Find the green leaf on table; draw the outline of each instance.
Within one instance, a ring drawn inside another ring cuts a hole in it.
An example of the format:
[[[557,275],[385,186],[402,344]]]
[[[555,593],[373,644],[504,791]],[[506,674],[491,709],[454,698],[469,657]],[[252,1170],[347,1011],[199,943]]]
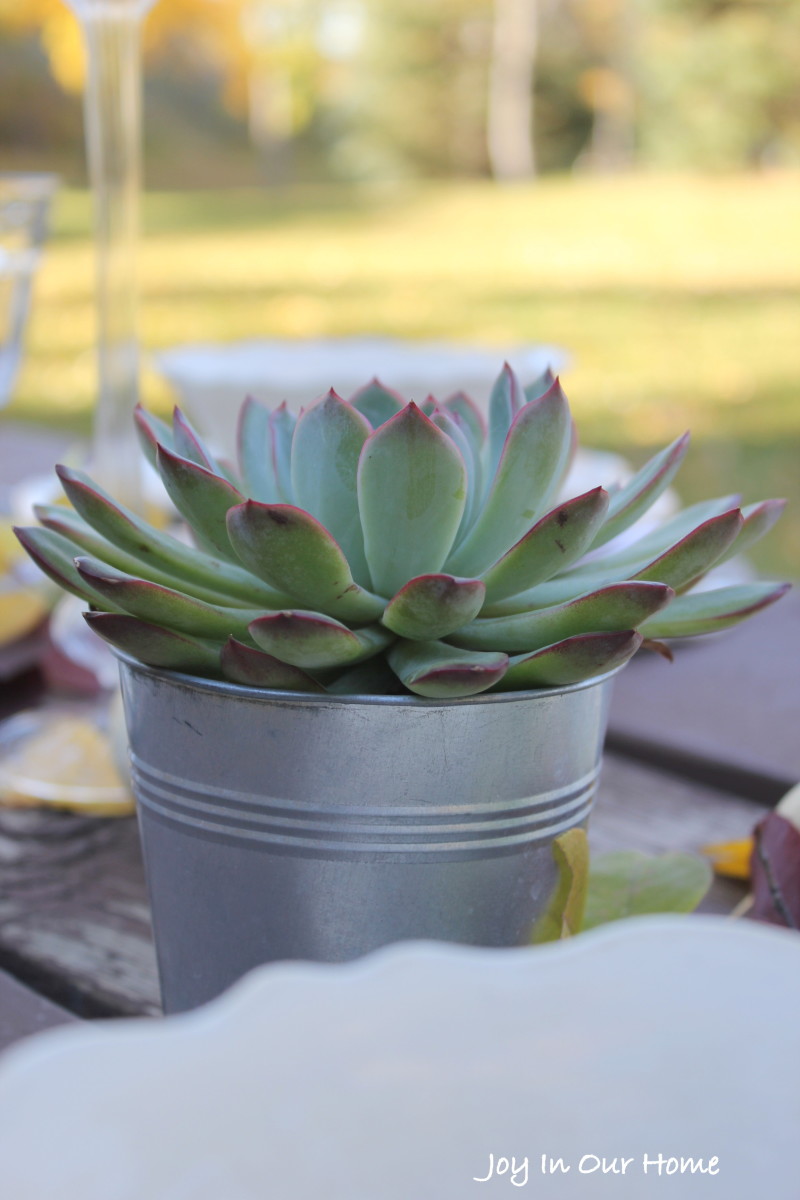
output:
[[[705,860],[693,855],[675,852],[653,857],[636,851],[618,851],[597,856],[591,861],[583,929],[587,930],[631,916],[662,913],[687,913],[694,910],[708,891],[712,880],[712,870]]]
[[[555,839],[552,849],[558,872],[558,879],[545,911],[535,924],[531,940],[533,944],[540,944],[573,936],[583,929],[589,871],[589,847],[586,832],[581,828],[573,828]]]

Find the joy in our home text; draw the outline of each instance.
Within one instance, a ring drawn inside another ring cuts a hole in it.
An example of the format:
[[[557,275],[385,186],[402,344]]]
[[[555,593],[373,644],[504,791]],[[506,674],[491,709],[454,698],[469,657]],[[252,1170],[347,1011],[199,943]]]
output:
[[[497,1178],[506,1178],[512,1186],[525,1187],[532,1174],[546,1175],[561,1175],[572,1173],[579,1175],[635,1175],[668,1176],[705,1175],[714,1176],[720,1174],[719,1157],[715,1156],[709,1158],[666,1155],[662,1153],[650,1155],[646,1153],[640,1156],[605,1156],[589,1153],[569,1162],[563,1158],[542,1154],[536,1158],[495,1155],[490,1152],[486,1171],[472,1177],[475,1183],[485,1183]]]

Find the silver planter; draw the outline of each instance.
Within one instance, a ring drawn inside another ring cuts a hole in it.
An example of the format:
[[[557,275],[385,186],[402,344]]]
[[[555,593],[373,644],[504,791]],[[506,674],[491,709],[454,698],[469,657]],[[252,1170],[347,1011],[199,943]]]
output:
[[[256,964],[285,959],[349,960],[390,942],[418,937],[495,947],[524,944],[556,881],[551,843],[561,832],[587,821],[597,784],[612,675],[573,686],[532,692],[502,693],[449,702],[402,697],[309,696],[250,688],[153,669],[122,657],[122,685],[165,1011],[187,1010],[215,996]]]

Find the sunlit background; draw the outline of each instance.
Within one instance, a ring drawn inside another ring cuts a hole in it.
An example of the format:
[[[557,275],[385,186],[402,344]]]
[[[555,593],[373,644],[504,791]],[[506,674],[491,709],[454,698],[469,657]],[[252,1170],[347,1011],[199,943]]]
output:
[[[789,514],[754,557],[771,574],[800,573],[800,0],[160,0],[145,24],[145,174],[142,333],[148,351],[187,341],[377,333],[412,339],[441,337],[489,347],[540,341],[565,346],[573,362],[564,379],[586,442],[620,449],[638,463],[650,447],[692,427],[696,442],[679,479],[686,500],[740,489],[748,500],[788,495]],[[61,0],[0,0],[0,169],[56,169],[65,182],[36,293],[23,371],[8,416],[89,429],[94,373],[90,208],[85,186],[81,97],[83,62],[77,23]],[[148,370],[144,395],[156,407],[169,404],[165,386]]]

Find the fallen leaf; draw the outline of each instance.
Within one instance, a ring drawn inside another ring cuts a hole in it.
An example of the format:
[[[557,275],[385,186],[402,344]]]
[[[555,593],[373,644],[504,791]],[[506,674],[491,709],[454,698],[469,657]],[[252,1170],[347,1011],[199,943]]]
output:
[[[724,877],[747,881],[750,877],[750,860],[754,843],[751,837],[735,841],[709,844],[701,847],[701,853],[709,859],[713,869],[716,874]]]
[[[704,897],[712,881],[710,865],[700,857],[683,853],[670,853],[653,857],[636,851],[619,851],[595,857],[590,871],[583,928],[585,930],[630,916],[661,913],[683,913],[693,911]]]
[[[558,940],[572,936],[582,930],[589,866],[589,850],[587,837],[583,828],[573,828],[554,840],[552,852],[558,869],[558,881],[548,903],[547,908],[534,927],[532,938],[533,945]]]
[[[751,874],[754,903],[748,915],[754,920],[800,930],[800,833],[790,821],[776,813],[769,813],[756,827],[754,833],[754,846],[751,861]]]

